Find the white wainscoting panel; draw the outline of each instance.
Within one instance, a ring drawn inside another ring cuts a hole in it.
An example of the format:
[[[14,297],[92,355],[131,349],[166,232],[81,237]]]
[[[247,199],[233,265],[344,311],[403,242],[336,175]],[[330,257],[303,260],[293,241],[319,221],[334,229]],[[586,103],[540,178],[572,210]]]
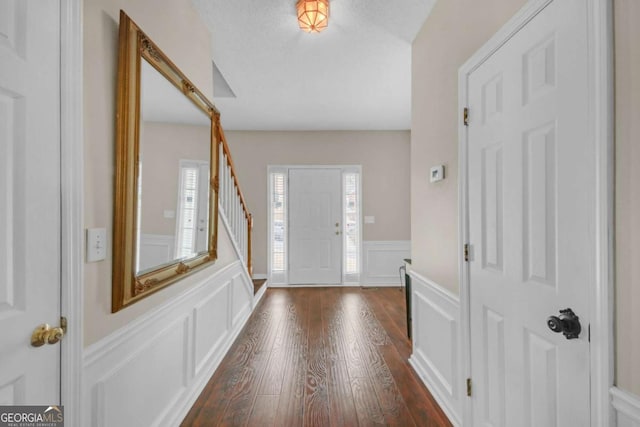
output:
[[[251,303],[253,301],[254,293],[253,283],[249,284],[244,279],[246,276],[242,273],[237,273],[232,279],[232,297],[231,304],[228,305],[232,308],[232,312],[229,318],[231,322],[230,327],[234,327],[251,313],[253,307]]]
[[[195,375],[199,374],[213,353],[218,350],[220,344],[227,336],[230,330],[230,297],[232,280],[226,280],[218,289],[195,306],[193,310],[193,317],[194,321],[193,326],[195,354]]]
[[[83,425],[110,427],[178,426],[191,407],[246,322],[258,300],[254,298],[252,284],[241,261],[236,261],[193,286],[190,290],[140,317],[129,325],[87,348],[84,353],[84,393],[88,400],[83,416]]]
[[[615,409],[617,422],[616,427],[640,427],[640,397],[613,386],[610,390],[613,408]]]
[[[175,259],[174,244],[175,246],[175,237],[171,235],[142,234],[140,236],[140,260],[139,271],[145,270],[148,268],[161,265]]]
[[[413,352],[409,361],[439,404],[454,426],[461,426],[463,380],[461,376],[461,358],[459,341],[460,337],[459,320],[459,298],[442,287],[414,272],[410,272],[411,279],[412,297]]]
[[[390,286],[401,286],[399,268],[404,265],[404,258],[410,258],[410,249],[411,245],[410,241],[363,241],[363,247],[361,285],[366,286],[374,285],[379,286],[385,285]]]

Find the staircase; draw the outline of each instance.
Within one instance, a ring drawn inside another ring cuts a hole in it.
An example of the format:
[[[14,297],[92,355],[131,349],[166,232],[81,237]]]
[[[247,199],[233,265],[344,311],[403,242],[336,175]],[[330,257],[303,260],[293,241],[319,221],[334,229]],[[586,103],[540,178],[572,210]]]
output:
[[[248,275],[252,277],[252,240],[251,236],[253,225],[253,218],[247,207],[245,199],[241,190],[227,141],[220,123],[219,116],[217,116],[214,130],[217,134],[217,162],[214,183],[218,198],[218,208],[220,216],[228,231],[238,256],[245,266]]]

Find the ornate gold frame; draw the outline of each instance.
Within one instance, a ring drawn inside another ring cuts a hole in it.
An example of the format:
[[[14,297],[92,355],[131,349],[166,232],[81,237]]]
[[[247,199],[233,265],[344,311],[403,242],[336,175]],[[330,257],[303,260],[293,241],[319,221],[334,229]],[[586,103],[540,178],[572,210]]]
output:
[[[218,156],[221,139],[219,111],[179,69],[122,10],[120,16],[117,114],[116,119],[116,149],[112,292],[112,312],[116,312],[214,262],[217,258],[218,212]],[[210,175],[209,214],[209,251],[137,276],[135,267],[137,248],[136,240],[139,136],[140,126],[140,80],[142,59],[146,60],[211,119]]]

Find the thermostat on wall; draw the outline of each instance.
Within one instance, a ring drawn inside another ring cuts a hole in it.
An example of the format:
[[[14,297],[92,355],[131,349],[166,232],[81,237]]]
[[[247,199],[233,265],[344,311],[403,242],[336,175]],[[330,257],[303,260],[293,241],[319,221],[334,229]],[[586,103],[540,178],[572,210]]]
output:
[[[435,166],[430,169],[430,181],[431,183],[443,180],[444,178],[444,165],[437,165],[439,166]]]

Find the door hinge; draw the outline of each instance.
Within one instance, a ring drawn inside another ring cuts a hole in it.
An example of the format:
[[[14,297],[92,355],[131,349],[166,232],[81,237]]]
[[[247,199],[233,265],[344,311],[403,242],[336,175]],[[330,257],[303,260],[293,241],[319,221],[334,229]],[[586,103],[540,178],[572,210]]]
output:
[[[468,107],[465,107],[463,110],[463,122],[464,126],[469,126],[469,111]]]
[[[590,323],[588,326],[588,342],[591,342],[591,332]]]
[[[467,396],[470,397],[472,396],[472,383],[471,378],[467,378],[466,381],[467,392]]]
[[[465,244],[464,247],[464,261],[467,262],[469,261],[469,244]]]

